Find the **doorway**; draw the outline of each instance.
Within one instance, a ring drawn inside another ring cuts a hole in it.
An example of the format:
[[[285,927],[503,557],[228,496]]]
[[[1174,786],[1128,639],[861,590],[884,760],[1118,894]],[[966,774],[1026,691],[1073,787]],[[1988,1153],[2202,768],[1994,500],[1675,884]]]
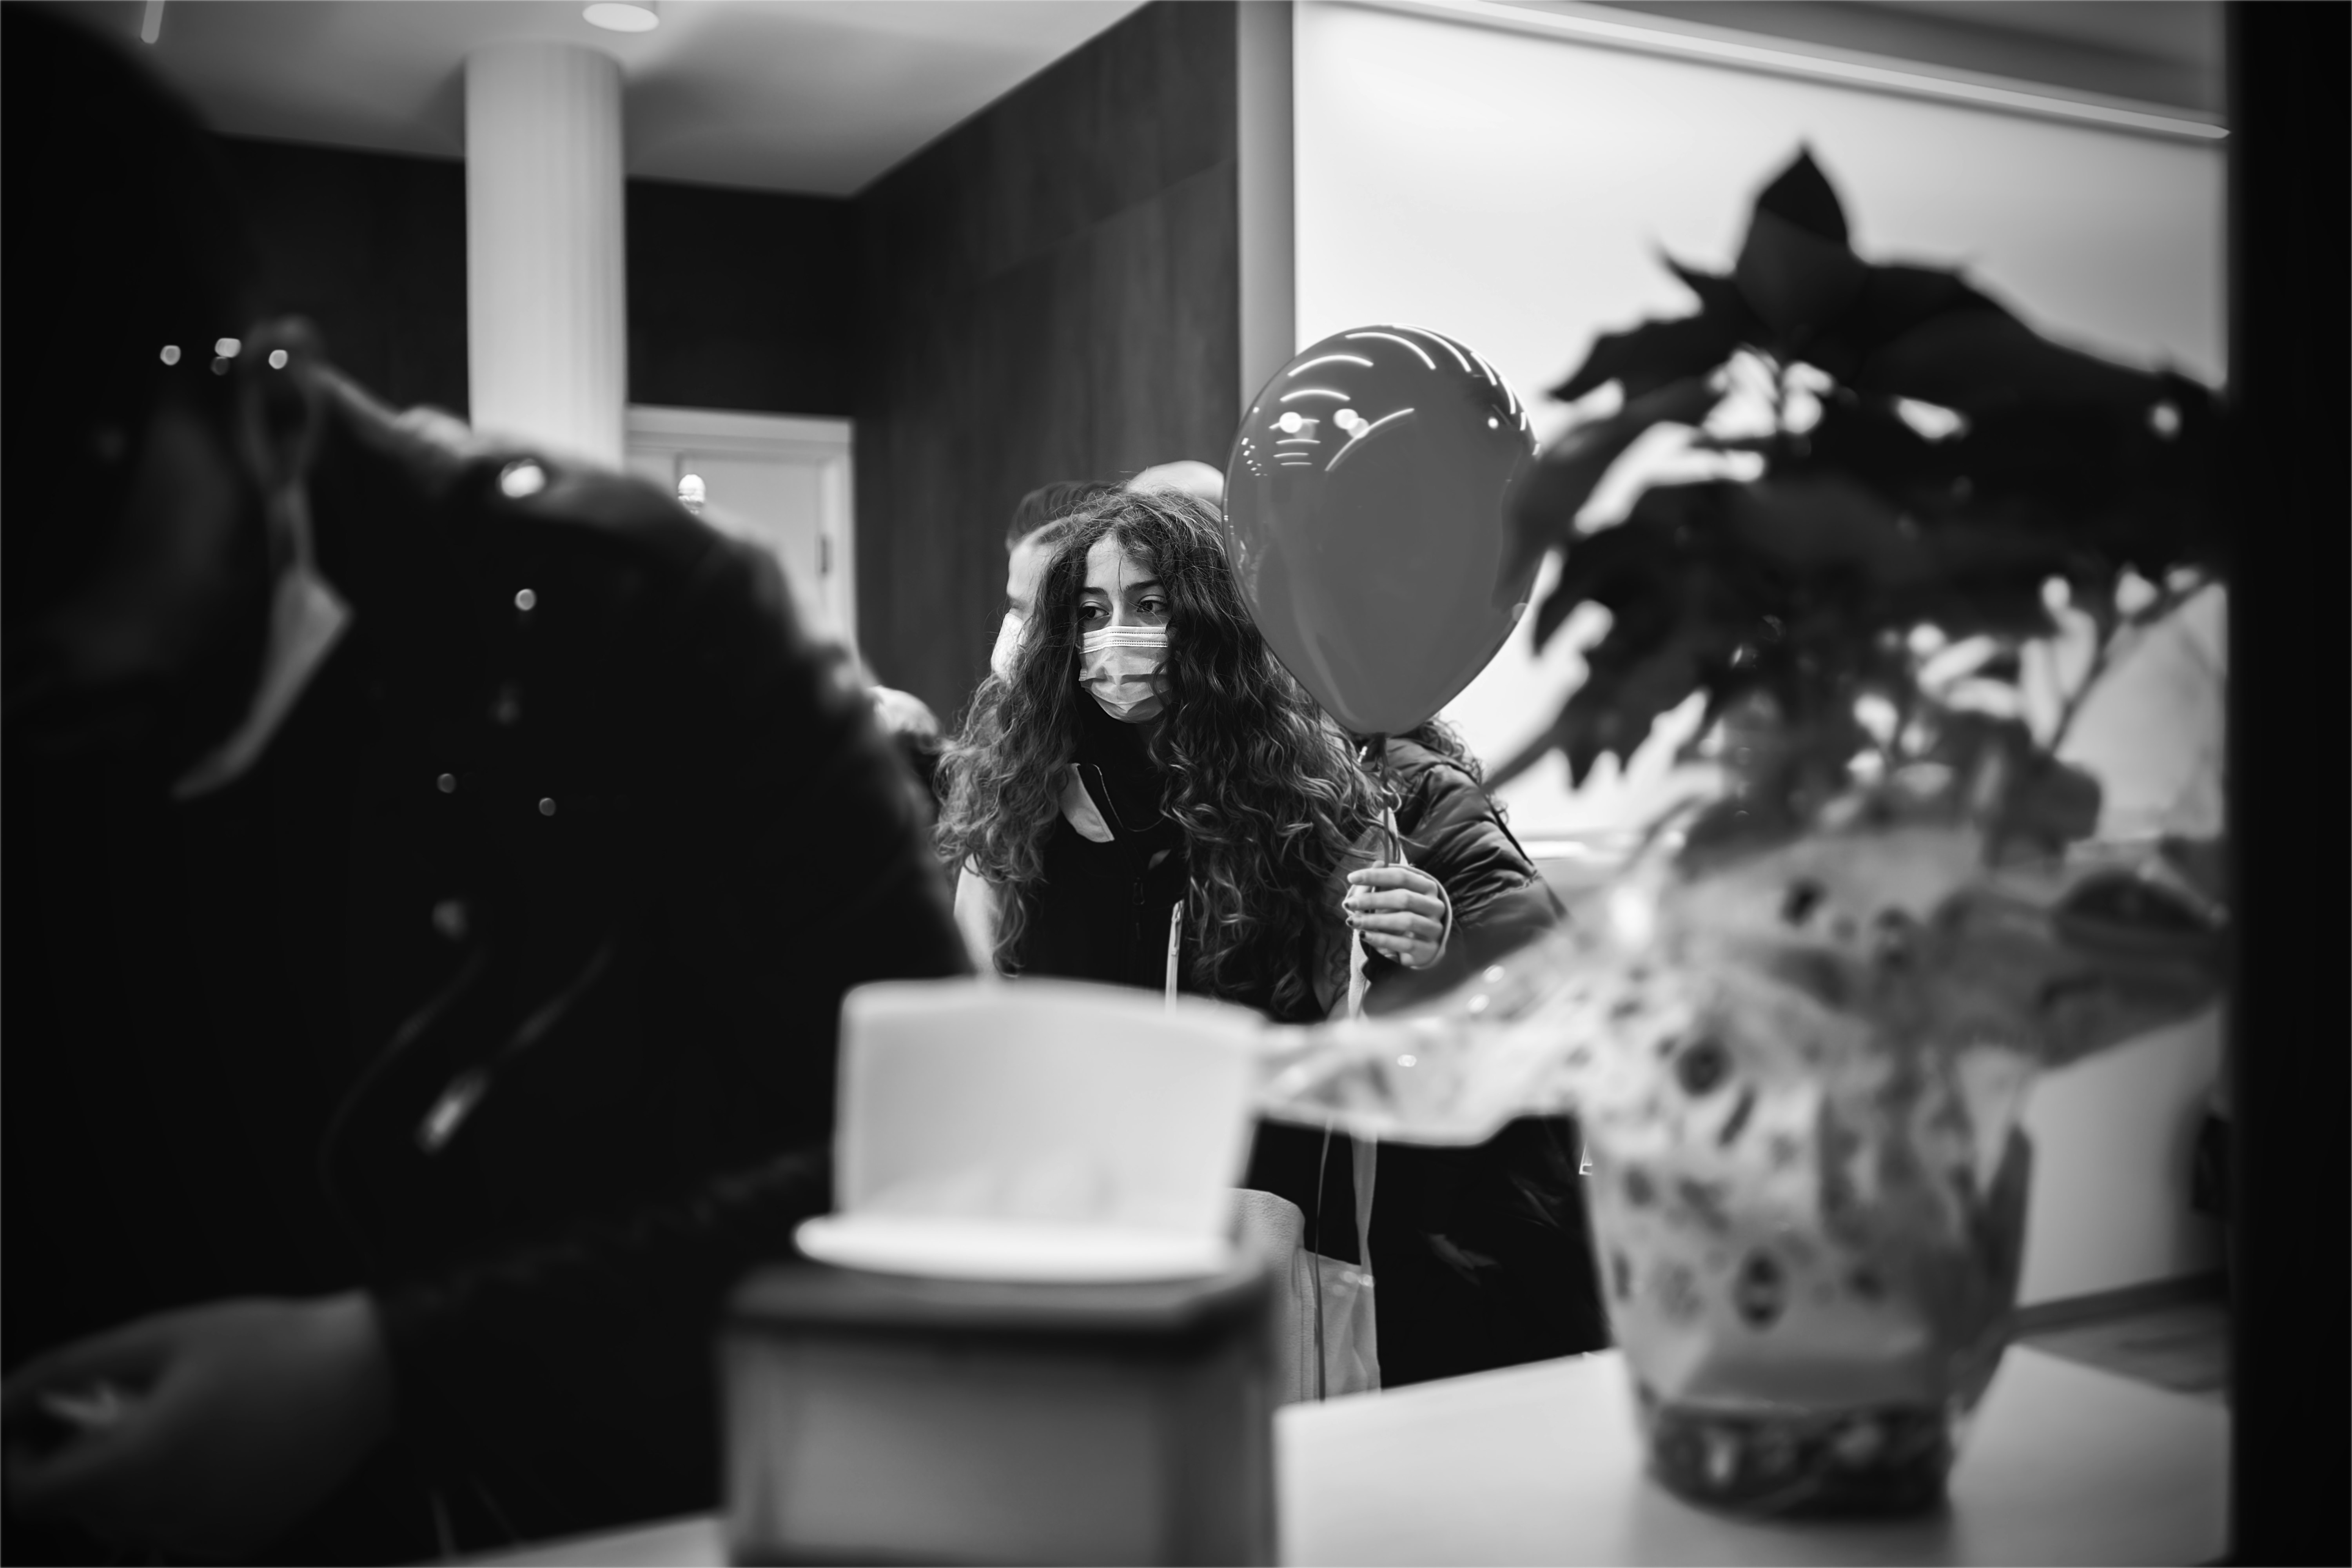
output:
[[[805,626],[856,652],[852,421],[845,419],[632,405],[626,412],[626,467],[682,498],[711,525],[770,550],[781,563]]]

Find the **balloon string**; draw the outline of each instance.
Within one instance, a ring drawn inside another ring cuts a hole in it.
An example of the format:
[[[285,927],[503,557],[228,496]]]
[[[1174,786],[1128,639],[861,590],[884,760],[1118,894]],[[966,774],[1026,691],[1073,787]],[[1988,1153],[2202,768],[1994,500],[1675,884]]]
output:
[[[1386,735],[1377,734],[1363,738],[1357,762],[1360,770],[1372,779],[1382,802],[1379,822],[1385,855],[1377,864],[1391,864],[1397,859],[1393,812],[1390,805],[1394,793],[1387,763]],[[1360,930],[1350,931],[1347,1017],[1360,1018],[1369,984],[1366,965],[1368,954]],[[1373,759],[1376,753],[1381,761],[1376,771]]]
[[[1402,837],[1397,828],[1395,812],[1402,800],[1393,763],[1387,748],[1388,735],[1381,733],[1364,737],[1358,761],[1360,769],[1373,779],[1383,806],[1380,823],[1385,849],[1383,864],[1405,864]]]

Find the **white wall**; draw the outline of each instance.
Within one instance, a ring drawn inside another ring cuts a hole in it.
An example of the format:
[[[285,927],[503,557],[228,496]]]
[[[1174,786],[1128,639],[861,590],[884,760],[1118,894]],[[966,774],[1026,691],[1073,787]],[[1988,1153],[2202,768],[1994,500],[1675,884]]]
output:
[[[2218,381],[2223,367],[2223,161],[2217,148],[1610,49],[1425,15],[1300,0],[1293,37],[1297,342],[1302,345],[1342,329],[1386,320],[1426,324],[1473,344],[1517,386],[1547,437],[1570,416],[1538,395],[1576,365],[1596,333],[1693,306],[1657,258],[1660,248],[1710,270],[1728,268],[1758,188],[1807,143],[1842,194],[1857,247],[1867,258],[1957,265],[2043,331],[2096,351]],[[2043,1147],[2025,1280],[2028,1300],[2105,1289],[2211,1266],[2212,1238],[2185,1214],[2185,1132],[2215,1063],[2217,1036],[2209,1019],[2069,1069],[2045,1084],[2032,1118]],[[2188,628],[2152,639],[2083,715],[2071,750],[2109,780],[2108,832],[2219,826],[2221,605],[2216,594]],[[1506,791],[1516,827],[1532,839],[1638,824],[1690,780],[1667,765],[1676,734],[1667,725],[1629,768],[1570,795],[1556,756]],[[1484,756],[1498,760],[1538,731],[1581,675],[1573,621],[1538,660],[1528,627],[1448,711]]]
[[[1728,267],[1756,189],[1807,143],[1843,196],[1856,245],[1866,256],[1965,265],[1978,281],[2053,334],[2136,362],[2168,362],[2208,380],[2222,374],[2222,162],[2218,149],[1591,47],[1454,21],[1339,4],[1297,5],[1293,52],[1297,342],[1382,319],[1424,323],[1471,342],[1520,389],[1548,436],[1570,413],[1535,395],[1577,364],[1594,335],[1652,314],[1685,314],[1692,301],[1656,260],[1660,248],[1703,268]],[[1529,627],[1449,712],[1485,755],[1498,759],[1538,729],[1582,672],[1571,648],[1556,645],[1536,662]],[[1532,837],[1616,826],[1648,814],[1665,783],[1662,754],[1633,769],[1643,788],[1604,787],[1570,799],[1557,761],[1508,793],[1518,824]]]

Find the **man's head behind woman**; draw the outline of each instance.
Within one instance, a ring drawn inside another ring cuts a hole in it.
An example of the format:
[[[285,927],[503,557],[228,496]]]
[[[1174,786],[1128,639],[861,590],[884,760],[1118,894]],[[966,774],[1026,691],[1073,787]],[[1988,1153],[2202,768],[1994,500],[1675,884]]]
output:
[[[1165,710],[1150,734],[1149,748],[1165,783],[1163,810],[1183,828],[1191,860],[1186,945],[1196,982],[1215,994],[1261,993],[1281,1013],[1308,1008],[1324,881],[1370,817],[1370,797],[1342,739],[1266,647],[1240,595],[1213,513],[1194,498],[1176,491],[1118,492],[1090,498],[1071,517],[1038,584],[1035,618],[1008,676],[983,681],[961,735],[942,760],[941,849],[1005,891],[998,952],[1015,952],[1043,873],[1043,858],[1093,699],[1079,686],[1080,612],[1090,557],[1106,539],[1130,562],[1129,578],[1151,578],[1166,599],[1169,648],[1161,677]]]

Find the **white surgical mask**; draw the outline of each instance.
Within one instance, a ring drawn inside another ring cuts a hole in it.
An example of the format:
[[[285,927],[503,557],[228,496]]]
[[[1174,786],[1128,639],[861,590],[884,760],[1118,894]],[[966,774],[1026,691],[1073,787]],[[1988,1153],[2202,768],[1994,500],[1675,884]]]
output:
[[[1024,618],[1016,611],[1008,610],[1003,618],[992,652],[990,665],[992,673],[1001,679],[1010,681],[1018,654],[1020,640],[1025,626]]]
[[[1121,721],[1138,723],[1158,717],[1164,708],[1157,679],[1167,655],[1169,635],[1165,626],[1107,627],[1082,635],[1080,682],[1106,712]]]

